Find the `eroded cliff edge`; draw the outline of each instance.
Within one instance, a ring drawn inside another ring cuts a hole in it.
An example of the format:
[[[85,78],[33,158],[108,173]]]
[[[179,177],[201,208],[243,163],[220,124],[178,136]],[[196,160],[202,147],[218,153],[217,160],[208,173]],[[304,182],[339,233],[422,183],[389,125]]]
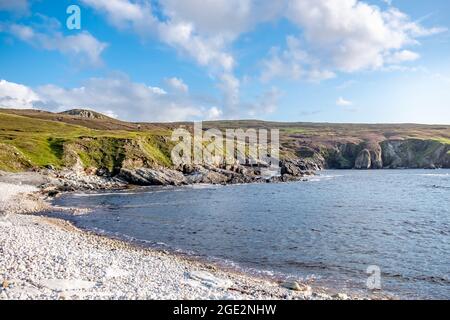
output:
[[[450,145],[434,140],[404,139],[406,140],[387,140],[379,142],[346,143],[336,145],[334,148],[326,149],[323,156],[324,159],[323,166],[327,168],[340,169],[388,169],[409,168],[413,169],[422,168],[427,169],[450,168]]]

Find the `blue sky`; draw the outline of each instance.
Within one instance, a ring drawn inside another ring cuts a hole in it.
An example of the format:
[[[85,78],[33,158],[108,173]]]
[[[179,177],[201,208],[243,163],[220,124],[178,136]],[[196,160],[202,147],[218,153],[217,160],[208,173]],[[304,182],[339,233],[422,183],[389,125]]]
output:
[[[381,122],[450,123],[450,2],[446,0],[365,0],[286,0],[282,1],[262,0],[92,0],[66,1],[0,0],[0,107],[39,108],[56,112],[77,107],[90,108],[122,119],[136,121],[164,121],[251,118],[282,121],[357,122]],[[81,30],[68,30],[66,8],[74,4],[81,8]]]

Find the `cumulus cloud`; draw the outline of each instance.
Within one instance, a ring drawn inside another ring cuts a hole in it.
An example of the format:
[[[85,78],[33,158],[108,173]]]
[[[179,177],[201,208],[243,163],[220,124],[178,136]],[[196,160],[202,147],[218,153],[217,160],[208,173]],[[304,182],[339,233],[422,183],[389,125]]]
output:
[[[228,39],[234,39],[242,33],[249,31],[257,24],[265,21],[269,21],[276,17],[280,16],[284,6],[283,1],[251,0],[186,0],[182,1],[174,0],[160,0],[164,11],[174,22],[189,22],[194,24],[199,33],[209,36],[214,36],[219,34]]]
[[[31,89],[26,86],[4,80],[0,80],[0,107],[4,108],[28,109],[33,108],[34,103],[40,100],[38,94]]]
[[[226,112],[235,114],[238,109],[244,105],[240,98],[240,82],[235,73],[237,62],[232,50],[232,44],[243,34],[250,31],[258,24],[279,19],[285,17],[298,27],[300,35],[287,37],[284,48],[276,47],[272,48],[267,58],[262,61],[261,81],[266,82],[276,78],[303,79],[310,81],[319,81],[335,77],[337,72],[354,72],[364,70],[382,69],[391,64],[397,64],[418,59],[419,54],[405,47],[417,45],[419,37],[428,36],[445,30],[440,28],[425,28],[391,5],[384,9],[359,0],[288,0],[282,1],[260,0],[160,0],[155,2],[148,0],[133,1],[129,0],[82,0],[83,3],[104,14],[109,22],[118,28],[131,30],[142,37],[155,37],[205,68],[216,81],[224,96],[223,104]]]
[[[206,119],[211,120],[217,120],[221,118],[223,114],[222,110],[216,107],[212,107],[207,111],[207,115]]]
[[[125,76],[115,76],[108,78],[92,78],[86,81],[83,86],[72,88],[64,88],[53,85],[45,85],[32,89],[26,86],[2,80],[0,82],[0,106],[8,108],[37,108],[57,112],[75,108],[88,108],[106,114],[112,117],[133,121],[167,121],[198,120],[216,118],[222,116],[222,111],[216,107],[209,107],[203,103],[185,94],[169,93],[160,88],[140,83],[133,82]]]
[[[390,64],[396,64],[410,61],[414,61],[420,58],[420,56],[418,53],[410,51],[411,50],[401,50],[403,51],[398,51],[391,54],[390,56],[386,57],[386,62]]]
[[[172,78],[165,79],[166,84],[173,90],[183,93],[188,93],[189,89],[188,85],[184,83],[185,82],[181,79],[176,77],[172,77]]]
[[[343,97],[339,97],[336,102],[337,107],[338,106],[342,106],[345,107],[352,106],[353,104],[353,102],[349,100],[344,99]]]
[[[262,63],[261,81],[268,82],[276,78],[303,79],[310,81],[319,81],[335,77],[338,72],[355,72],[365,70],[381,70],[419,59],[420,55],[412,49],[421,38],[445,31],[441,28],[424,28],[419,21],[413,22],[409,16],[389,4],[380,8],[365,1],[351,0],[287,0],[281,1],[263,0],[81,0],[82,4],[102,14],[111,25],[120,30],[133,32],[143,39],[156,39],[173,48],[180,54],[208,70],[209,76],[217,81],[217,86],[223,94],[222,116],[237,116],[254,111],[261,101],[243,102],[241,98],[241,79],[236,75],[237,57],[233,51],[233,43],[243,35],[262,23],[286,18],[298,28],[298,34],[286,37],[285,44],[272,48]],[[0,27],[13,34],[18,38],[48,50],[56,50],[64,54],[82,59],[91,64],[98,65],[101,61],[101,55],[107,45],[86,32],[71,36],[66,36],[59,32],[57,26],[44,31],[32,26],[14,24]],[[153,94],[160,100],[167,99],[177,107],[181,106],[182,94],[188,95],[189,89],[180,79],[172,78],[166,80],[167,92],[159,87]],[[187,105],[188,117],[195,113],[190,103],[182,102]],[[266,106],[259,109],[271,111],[273,107]],[[201,109],[200,116],[206,115],[206,109]],[[0,0],[0,4],[10,2]],[[218,114],[213,109],[212,114]]]
[[[49,18],[42,15],[38,15],[43,22],[33,27],[21,24],[11,23],[4,25],[1,31],[10,33],[17,38],[34,46],[47,50],[58,51],[75,59],[78,63],[97,66],[101,64],[101,55],[106,48],[107,44],[98,40],[87,31],[83,31],[74,35],[64,35],[60,30],[60,23],[55,19]]]
[[[354,0],[343,0],[339,1],[327,0],[289,0],[287,16],[291,21],[303,30],[305,40],[310,54],[318,57],[322,66],[334,70],[346,72],[352,72],[370,69],[378,69],[384,66],[392,57],[412,59],[419,57],[411,51],[405,51],[404,47],[418,44],[417,38],[434,34],[445,31],[441,28],[427,29],[417,23],[411,21],[407,15],[395,8],[389,7],[386,11],[362,1]]]
[[[157,15],[151,1],[108,0],[82,0],[82,2],[105,15],[110,23],[120,29],[130,29],[142,37],[156,37],[162,42],[174,48],[182,55],[194,60],[197,64],[206,68],[210,74],[218,83],[218,87],[222,90],[224,97],[223,104],[228,113],[236,113],[240,102],[239,92],[240,82],[233,71],[236,65],[235,58],[231,52],[231,44],[244,32],[251,30],[257,23],[270,20],[281,12],[283,4],[277,1],[257,0],[187,0],[181,1],[163,0],[159,1],[160,11]]]
[[[288,36],[286,39],[286,49],[282,50],[278,47],[274,47],[270,50],[269,57],[262,61],[262,72],[260,77],[263,82],[269,81],[275,78],[288,78],[294,80],[305,79],[311,81],[319,81],[332,78],[336,75],[328,70],[322,69],[318,60],[314,58],[305,50],[301,48],[300,40],[293,36]]]
[[[154,33],[157,19],[153,16],[151,2],[149,1],[142,1],[134,2],[126,0],[81,0],[81,2],[104,14],[108,21],[114,26],[122,30],[130,29],[143,36]]]

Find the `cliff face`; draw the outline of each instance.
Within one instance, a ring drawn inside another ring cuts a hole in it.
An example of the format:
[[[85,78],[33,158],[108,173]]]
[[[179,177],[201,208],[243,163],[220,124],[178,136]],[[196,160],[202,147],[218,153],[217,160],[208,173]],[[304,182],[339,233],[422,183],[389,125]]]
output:
[[[379,143],[369,143],[365,142],[360,144],[348,143],[340,144],[326,151],[324,167],[338,169],[377,169],[388,168],[392,169],[401,168],[450,168],[450,146],[435,140],[405,139],[407,140],[386,140]]]
[[[431,126],[407,124],[401,125],[278,123],[258,121],[229,121],[204,123],[204,128],[233,129],[278,129],[280,134],[280,165],[278,175],[262,165],[258,166],[238,164],[232,165],[187,165],[175,167],[171,160],[171,151],[174,145],[171,139],[172,129],[181,127],[193,131],[192,123],[158,124],[140,124],[124,122],[90,111],[74,110],[61,114],[56,114],[35,110],[7,110],[0,112],[0,171],[47,170],[57,172],[65,171],[107,178],[117,177],[135,184],[238,183],[276,181],[296,181],[325,168],[344,169],[419,168],[450,168],[450,125]]]
[[[381,143],[382,153],[382,159],[385,167],[390,168],[450,168],[450,146],[436,141],[424,140],[407,140],[405,141],[385,141]]]

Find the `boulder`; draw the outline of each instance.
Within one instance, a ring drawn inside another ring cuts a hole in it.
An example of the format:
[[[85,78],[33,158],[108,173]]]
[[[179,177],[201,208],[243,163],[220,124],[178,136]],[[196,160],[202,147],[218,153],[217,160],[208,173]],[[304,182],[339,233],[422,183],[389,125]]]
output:
[[[297,165],[292,162],[284,161],[282,161],[281,164],[281,174],[284,175],[298,176],[302,176],[302,171]]]
[[[118,177],[132,184],[147,186],[148,185],[181,185],[186,184],[186,180],[184,176],[181,172],[169,169],[164,168],[152,169],[146,168],[142,168],[135,170],[128,169],[122,168]]]
[[[96,282],[82,280],[76,279],[47,279],[39,281],[39,285],[48,289],[59,292],[73,290],[86,290],[94,288],[96,286]]]
[[[312,291],[311,287],[307,286],[308,285],[301,284],[296,281],[290,280],[281,283],[281,286],[287,289],[294,291],[299,291],[311,293]]]
[[[233,286],[233,282],[231,281],[232,280],[219,278],[208,272],[204,271],[193,271],[188,274],[189,278],[193,280],[197,281],[204,285],[208,287],[222,289],[226,290],[227,289]]]

